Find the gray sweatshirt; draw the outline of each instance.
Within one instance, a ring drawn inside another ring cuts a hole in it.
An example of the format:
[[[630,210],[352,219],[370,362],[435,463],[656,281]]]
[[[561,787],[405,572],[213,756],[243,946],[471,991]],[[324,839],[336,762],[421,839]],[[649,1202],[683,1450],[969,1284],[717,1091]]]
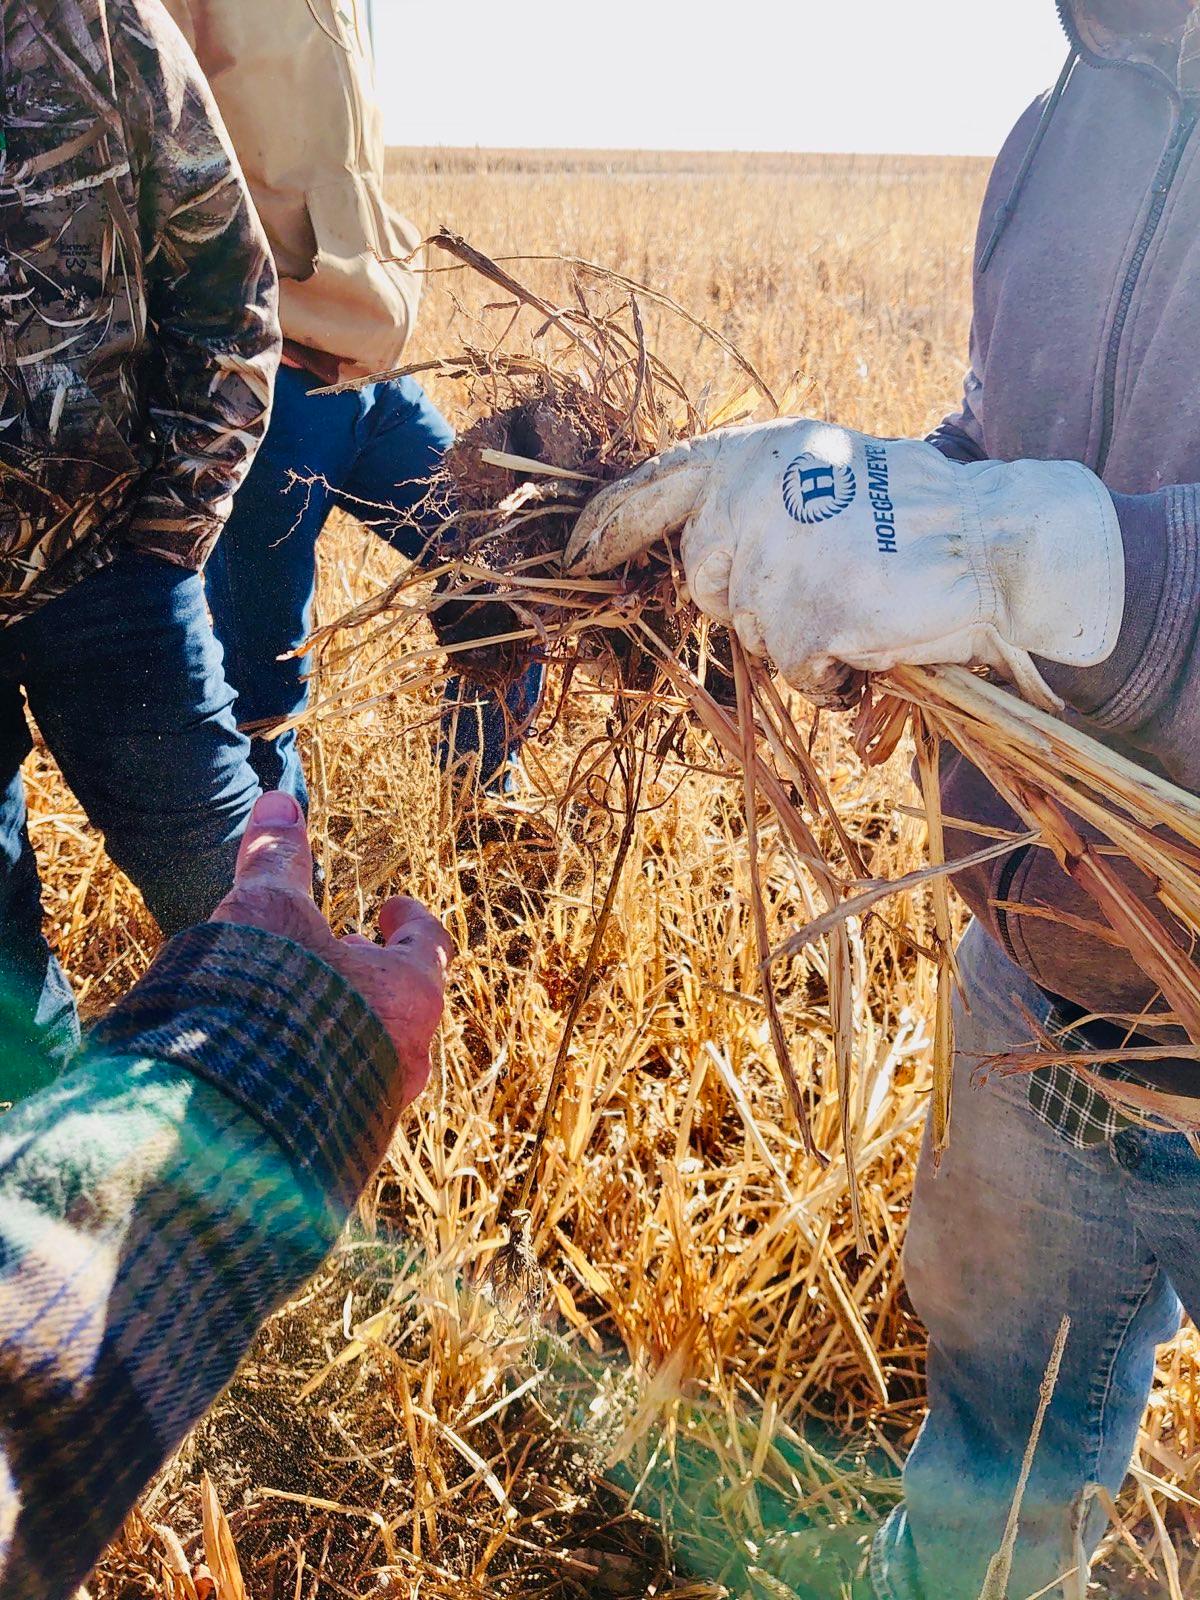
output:
[[[939,447],[957,459],[1074,459],[1097,471],[1114,494],[1126,549],[1127,605],[1118,647],[1101,667],[1071,670],[1042,662],[1042,670],[1091,733],[1193,792],[1200,792],[1200,208],[1200,18],[1179,0],[1059,0],[1073,55],[1054,92],[1027,110],[998,157],[984,204],[976,254],[971,362],[962,409],[932,435]],[[1137,1012],[1151,1000],[1154,987],[1126,954],[1048,919],[1003,912],[996,901],[1062,908],[1098,923],[1098,911],[1043,849],[1030,848],[958,877],[959,889],[1015,960],[1043,988],[1090,1012]],[[954,818],[1016,827],[1017,821],[975,769],[955,755],[944,766],[943,805]],[[947,846],[959,856],[980,846],[979,835],[955,830]],[[1162,17],[1158,34],[1136,34],[1133,21]]]

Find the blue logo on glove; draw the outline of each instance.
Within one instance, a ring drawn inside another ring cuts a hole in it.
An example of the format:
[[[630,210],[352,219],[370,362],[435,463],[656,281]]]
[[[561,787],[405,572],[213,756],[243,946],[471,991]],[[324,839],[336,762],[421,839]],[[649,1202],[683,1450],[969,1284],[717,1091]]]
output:
[[[806,525],[820,524],[841,513],[852,504],[856,493],[856,482],[853,470],[847,466],[835,466],[812,454],[804,453],[795,458],[786,469],[783,482],[783,499],[790,516],[799,523]]]

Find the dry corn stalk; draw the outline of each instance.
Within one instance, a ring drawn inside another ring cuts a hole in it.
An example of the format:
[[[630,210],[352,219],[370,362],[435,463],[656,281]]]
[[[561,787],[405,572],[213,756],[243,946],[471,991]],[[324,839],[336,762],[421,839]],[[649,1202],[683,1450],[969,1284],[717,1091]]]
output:
[[[1193,942],[1200,934],[1200,799],[1093,740],[1088,735],[959,668],[902,669],[889,676],[888,687],[971,759],[1052,851],[1063,868],[1092,898],[1108,927],[1157,986],[1173,1021],[1186,1032],[1191,1047],[1179,1043],[1162,1054],[1187,1058],[1200,1048],[1200,971],[1169,924],[1177,921]],[[1136,1092],[1136,1109],[1190,1132],[1200,1125],[1200,1105],[1147,1088]],[[1126,859],[1152,883],[1161,911],[1136,897],[1114,870],[1113,855]],[[1132,1109],[1129,1088],[1092,1075],[1092,1082],[1113,1099]],[[1108,852],[1083,837],[1076,821],[1084,821],[1108,840]],[[1133,1046],[1121,1056],[1132,1062],[1155,1053]],[[1074,1056],[1072,1064],[1088,1072],[1088,1054]]]
[[[640,302],[665,297],[586,262],[563,260],[572,294],[559,306],[522,284],[511,269],[444,232],[430,242],[507,294],[508,325],[499,341],[465,347],[436,366],[466,384],[476,421],[451,452],[432,603],[427,592],[429,571],[411,573],[319,635],[319,647],[336,651],[346,630],[384,631],[431,614],[449,667],[425,644],[406,654],[425,684],[440,670],[464,670],[493,687],[510,681],[534,658],[564,665],[564,700],[579,668],[603,675],[621,709],[610,724],[611,744],[577,769],[577,800],[602,765],[639,773],[639,788],[655,771],[655,754],[680,749],[683,726],[743,771],[748,851],[753,875],[760,801],[770,808],[814,897],[812,922],[778,952],[768,950],[758,882],[754,921],[773,1050],[806,1148],[818,1158],[772,987],[771,962],[823,941],[834,1067],[842,1100],[844,1158],[854,1194],[852,970],[846,923],[889,892],[872,878],[827,794],[793,705],[733,646],[732,675],[713,670],[720,640],[682,597],[674,553],[666,548],[612,579],[580,579],[562,570],[561,553],[577,513],[594,489],[682,435],[777,403],[753,368],[720,334],[689,318],[752,385],[733,405],[709,415],[647,344]],[[1165,914],[1200,936],[1200,801],[963,669],[905,669],[871,684],[861,715],[859,747],[866,761],[883,761],[906,735],[914,737],[928,828],[933,927],[930,954],[941,974],[935,1036],[934,1145],[939,1156],[950,1137],[951,997],[955,975],[948,879],[966,863],[945,864],[937,778],[938,741],[948,739],[980,767],[1028,825],[1028,835],[998,842],[968,859],[978,861],[1033,839],[1043,843],[1093,899],[1106,925],[1157,984],[1167,1005],[1200,1048],[1200,973],[1155,912],[1129,894],[1104,854],[1083,837],[1074,819],[1089,825],[1153,881]],[[525,1200],[554,1106],[553,1082],[528,1171]],[[1148,1090],[1141,1108],[1178,1120],[1181,1109]],[[573,1016],[564,1031],[555,1080],[570,1042]]]
[[[1000,1548],[991,1559],[978,1600],[1007,1600],[1012,1568],[1017,1542],[1021,1510],[1048,1412],[1057,1387],[1071,1325],[1071,1317],[1064,1315],[1060,1322],[1046,1370],[1039,1388],[1039,1401],[1014,1492]]]
[[[952,922],[947,880],[941,874],[933,879],[931,889],[934,917],[934,930],[939,971],[934,1041],[931,1119],[933,1159],[939,1163],[949,1143],[952,1105],[953,1059],[954,1048],[951,985],[955,970],[952,946]],[[928,848],[932,867],[939,868],[946,862],[939,794],[939,738],[930,729],[920,709],[915,709],[912,718],[920,781],[928,822]]]

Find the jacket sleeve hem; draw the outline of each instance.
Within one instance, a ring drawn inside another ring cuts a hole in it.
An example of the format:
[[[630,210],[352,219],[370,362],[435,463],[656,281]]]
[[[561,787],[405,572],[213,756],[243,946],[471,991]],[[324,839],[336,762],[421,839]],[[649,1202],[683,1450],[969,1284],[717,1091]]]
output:
[[[926,442],[932,444],[948,458],[961,464],[966,464],[987,460],[986,454],[974,438],[961,427],[955,418],[946,420],[927,436]]]
[[[1127,601],[1121,639],[1109,665],[1099,667],[1086,690],[1091,706],[1083,711],[1096,731],[1118,736],[1132,733],[1152,719],[1172,692],[1196,631],[1196,598],[1200,588],[1200,485],[1183,485],[1141,496],[1114,495],[1125,551]],[[1081,703],[1064,684],[1068,701]]]
[[[202,570],[223,529],[223,521],[202,529],[191,527],[184,533],[174,535],[151,522],[143,525],[135,514],[122,531],[122,543],[142,554],[152,556],[189,571],[198,572]]]

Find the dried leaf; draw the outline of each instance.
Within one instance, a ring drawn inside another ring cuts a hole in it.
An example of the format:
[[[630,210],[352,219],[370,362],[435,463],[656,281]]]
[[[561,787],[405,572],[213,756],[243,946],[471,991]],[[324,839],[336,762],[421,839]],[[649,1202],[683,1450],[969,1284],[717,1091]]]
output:
[[[216,1600],[248,1600],[234,1539],[211,1477],[205,1472],[201,1485],[201,1496],[203,1533],[206,1561],[216,1586]]]

